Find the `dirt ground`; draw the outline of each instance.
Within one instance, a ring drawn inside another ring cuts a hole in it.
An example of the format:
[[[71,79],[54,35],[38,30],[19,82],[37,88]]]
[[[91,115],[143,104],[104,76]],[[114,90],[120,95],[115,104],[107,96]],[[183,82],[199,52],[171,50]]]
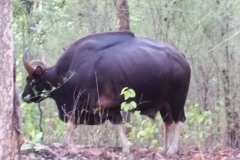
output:
[[[122,154],[120,147],[112,147],[90,146],[72,145],[68,147],[64,147],[61,143],[54,143],[47,146],[43,149],[39,151],[31,151],[33,150],[22,151],[22,160],[42,160],[49,159],[53,160],[57,159],[66,160],[240,160],[240,149],[234,149],[223,147],[217,147],[214,149],[205,150],[204,152],[199,152],[196,148],[192,147],[179,147],[179,151],[176,155],[168,156],[160,151],[146,149],[140,148],[136,148],[131,150],[131,154],[127,155]]]

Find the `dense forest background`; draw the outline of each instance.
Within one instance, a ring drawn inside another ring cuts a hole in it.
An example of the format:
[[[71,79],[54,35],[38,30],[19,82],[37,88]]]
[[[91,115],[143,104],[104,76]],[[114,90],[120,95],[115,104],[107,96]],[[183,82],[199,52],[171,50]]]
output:
[[[190,88],[185,108],[187,117],[180,145],[185,146],[192,144],[203,150],[218,145],[227,145],[233,147],[240,147],[240,109],[239,105],[240,97],[239,87],[240,83],[239,79],[240,61],[239,57],[240,45],[240,29],[240,1],[235,0],[128,0],[130,30],[137,36],[147,37],[172,44],[182,52],[186,57],[191,65],[192,73]],[[79,38],[88,34],[107,31],[117,31],[119,26],[115,4],[113,0],[74,0],[70,1],[62,0],[14,0],[14,20],[13,24],[14,30],[14,45],[17,62],[17,84],[20,97],[25,83],[26,73],[22,64],[22,54],[26,47],[30,47],[30,55],[29,59],[40,59],[46,62],[50,66],[54,64],[57,59],[70,44]],[[23,121],[23,128],[24,134],[28,139],[32,140],[36,139],[40,141],[40,136],[44,138],[43,143],[56,142],[60,142],[67,126],[58,119],[58,113],[55,105],[52,99],[41,103],[43,111],[43,136],[39,128],[39,118],[40,113],[36,104],[28,104],[22,103]],[[162,132],[162,121],[159,114],[155,122],[145,117],[139,117],[132,115],[130,123],[126,124],[126,127],[130,128],[129,139],[129,144],[133,146],[147,147],[153,149],[158,149],[162,144],[162,138],[157,135],[158,131]],[[118,137],[108,122],[101,126],[79,126],[75,135],[76,143],[87,145],[118,145]]]

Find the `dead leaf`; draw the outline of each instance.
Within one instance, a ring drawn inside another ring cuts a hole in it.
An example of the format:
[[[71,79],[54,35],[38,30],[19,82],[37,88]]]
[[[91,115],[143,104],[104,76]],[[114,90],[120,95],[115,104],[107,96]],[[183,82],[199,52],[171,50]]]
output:
[[[100,149],[96,148],[91,148],[87,150],[89,153],[95,156],[99,156],[102,152]]]
[[[69,149],[69,153],[76,154],[78,154],[80,151],[77,146],[72,144],[71,146],[70,144],[68,151]]]
[[[122,156],[118,155],[113,152],[107,152],[107,157],[112,160],[121,160],[122,158]]]
[[[227,157],[231,155],[231,152],[228,150],[222,150],[218,152],[220,153],[219,154],[223,156],[227,156]]]
[[[61,150],[57,153],[59,153],[59,155],[63,157],[68,155],[70,153],[65,149],[63,150]]]
[[[205,159],[202,153],[200,152],[201,153],[196,153],[192,155],[192,160],[205,160]]]
[[[164,160],[163,156],[159,153],[158,152],[153,154],[154,156],[155,157],[151,159]]]

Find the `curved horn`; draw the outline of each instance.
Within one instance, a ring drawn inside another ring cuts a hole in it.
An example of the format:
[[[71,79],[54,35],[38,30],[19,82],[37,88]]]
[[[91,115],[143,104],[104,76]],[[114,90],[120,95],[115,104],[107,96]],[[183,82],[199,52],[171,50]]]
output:
[[[29,75],[33,75],[33,74],[35,70],[30,64],[27,60],[27,55],[29,48],[27,48],[24,53],[23,56],[23,63],[25,67],[25,68],[29,74]]]

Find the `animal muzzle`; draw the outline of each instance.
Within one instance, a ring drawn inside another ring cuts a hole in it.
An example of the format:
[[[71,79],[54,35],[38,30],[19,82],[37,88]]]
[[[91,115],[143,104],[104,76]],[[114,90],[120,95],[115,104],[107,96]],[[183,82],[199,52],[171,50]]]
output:
[[[29,95],[23,94],[22,95],[22,100],[26,103],[31,103],[31,99]]]

